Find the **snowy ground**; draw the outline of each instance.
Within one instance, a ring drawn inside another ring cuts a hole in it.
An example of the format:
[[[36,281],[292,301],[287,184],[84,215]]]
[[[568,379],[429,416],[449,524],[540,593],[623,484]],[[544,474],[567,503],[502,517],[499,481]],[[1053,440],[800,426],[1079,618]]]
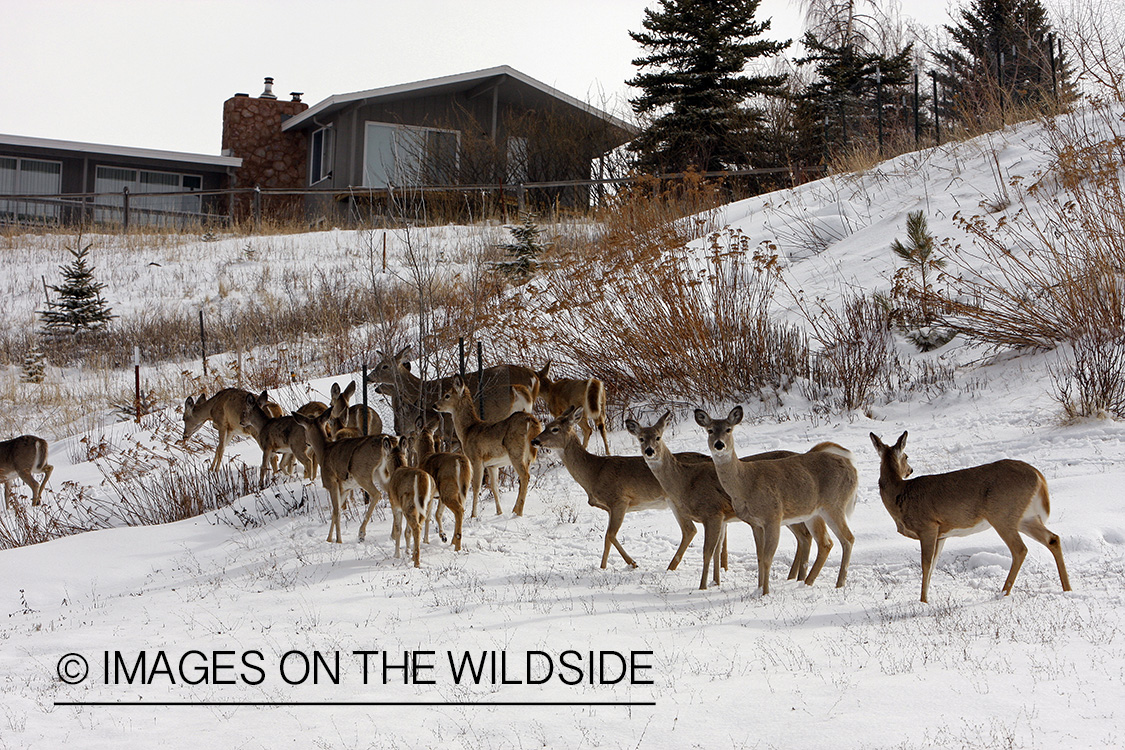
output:
[[[873,407],[871,413],[826,417],[792,397],[778,413],[750,405],[751,423],[737,429],[738,452],[802,449],[829,438],[853,450],[860,476],[859,500],[850,524],[857,535],[845,589],[834,589],[839,547],[812,588],[781,581],[794,550],[783,538],[768,598],[754,594],[757,576],[749,527],[731,526],[731,566],[719,588],[696,591],[701,562],[697,540],[676,572],[666,571],[679,530],[668,510],[628,516],[619,538],[641,567],[628,570],[614,552],[607,570],[597,568],[605,522],[552,454],[543,456],[522,518],[488,513],[467,525],[460,554],[438,542],[423,548],[421,570],[393,557],[389,513],[379,512],[365,544],[357,544],[358,510],[349,510],[344,545],[330,545],[321,489],[292,481],[190,521],[145,528],[114,528],[0,553],[0,747],[195,747],[213,736],[223,747],[739,748],[1119,747],[1125,745],[1125,424],[1101,419],[1065,425],[1050,394],[1053,353],[981,359],[982,352],[954,343],[941,357],[959,366],[951,388]],[[1014,456],[1038,466],[1052,490],[1050,527],[1061,536],[1074,591],[1063,594],[1050,555],[1034,541],[1011,597],[998,596],[1011,558],[994,531],[949,541],[931,583],[930,604],[919,604],[919,544],[897,534],[876,490],[877,462],[867,434],[890,441],[909,428],[909,453],[916,473],[932,473]],[[885,247],[902,232],[905,212],[926,204],[937,236],[949,236],[953,202],[987,194],[993,181],[989,157],[974,160],[969,147],[917,157],[898,179],[877,176],[829,206],[822,197],[842,194],[841,183],[729,206],[726,220],[757,238],[775,234],[784,213],[763,208],[770,202],[803,201],[799,216],[863,216],[853,232],[813,259],[780,241],[794,274],[806,287],[838,277],[867,289],[887,286],[894,265]],[[88,463],[72,464],[71,442],[52,446],[56,492],[67,480],[90,485],[92,493],[102,475]],[[1034,128],[1009,133],[1001,168],[1037,170]],[[465,652],[506,660],[507,671],[482,672],[479,684],[460,668]],[[606,684],[591,684],[587,658],[604,652],[623,654],[636,668],[622,679],[617,655],[606,653]],[[675,426],[674,449],[705,450],[702,431],[687,420]],[[230,460],[257,466],[257,446],[244,440],[229,447]],[[623,431],[611,434],[614,454],[637,453],[633,439]],[[125,445],[132,426],[110,428],[110,443]],[[88,676],[74,685],[80,664],[69,653],[88,660]],[[305,680],[304,661],[325,658]],[[415,655],[404,680],[404,651]]]

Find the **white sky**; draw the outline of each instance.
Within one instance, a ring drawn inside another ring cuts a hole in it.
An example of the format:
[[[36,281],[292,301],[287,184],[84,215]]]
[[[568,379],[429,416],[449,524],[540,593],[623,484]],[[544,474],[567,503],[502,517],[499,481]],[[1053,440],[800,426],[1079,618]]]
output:
[[[310,105],[337,94],[455,74],[506,64],[566,93],[623,114],[627,112],[625,98],[636,93],[623,83],[637,72],[630,61],[641,53],[627,33],[640,28],[644,7],[657,5],[651,0],[320,0],[0,0],[3,40],[0,44],[0,133],[211,154],[220,153],[222,102],[237,92],[260,95],[264,76],[273,76],[279,98],[300,90]],[[774,38],[795,38],[801,35],[797,15],[787,0],[763,0],[758,19],[772,18]],[[907,12],[937,24],[945,20],[944,2],[906,0]]]

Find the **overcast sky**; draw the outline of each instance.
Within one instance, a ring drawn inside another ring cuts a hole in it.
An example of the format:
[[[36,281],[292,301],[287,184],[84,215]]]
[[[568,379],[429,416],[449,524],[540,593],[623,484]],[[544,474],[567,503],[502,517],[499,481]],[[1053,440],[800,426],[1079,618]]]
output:
[[[264,76],[273,76],[278,96],[301,90],[310,106],[332,95],[507,65],[577,98],[626,113],[625,97],[636,94],[623,83],[637,71],[630,63],[640,52],[627,33],[639,29],[645,8],[657,0],[279,0],[1,0],[3,40],[0,44],[0,133],[211,154],[220,151],[222,102],[237,92],[260,95]],[[801,32],[790,0],[763,0],[758,19],[773,18],[773,38],[796,38]],[[933,23],[945,19],[933,0],[906,0],[907,12],[917,15],[916,4]]]

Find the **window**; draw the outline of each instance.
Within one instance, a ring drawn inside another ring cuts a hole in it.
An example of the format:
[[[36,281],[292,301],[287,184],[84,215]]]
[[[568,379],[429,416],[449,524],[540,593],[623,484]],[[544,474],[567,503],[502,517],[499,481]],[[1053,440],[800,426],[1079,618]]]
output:
[[[310,171],[309,180],[310,186],[332,175],[332,153],[333,131],[328,128],[322,128],[313,132],[310,141]]]
[[[160,225],[171,225],[183,218],[180,214],[199,214],[201,210],[201,196],[189,194],[202,188],[202,176],[98,166],[95,173],[95,192],[101,194],[94,199],[97,205],[110,206],[114,209],[100,209],[95,211],[95,221],[102,222],[120,221],[121,193],[127,187],[130,195],[130,221],[143,224]],[[145,193],[170,193],[188,193],[181,195],[144,196]]]
[[[369,187],[440,185],[454,184],[457,177],[460,133],[458,131],[368,122],[366,126],[363,185]]]
[[[59,195],[61,191],[61,162],[48,161],[10,157],[0,157],[0,194],[31,195]],[[59,204],[44,203],[25,201],[7,200],[0,202],[0,214],[6,214],[21,218],[55,218],[59,216]]]

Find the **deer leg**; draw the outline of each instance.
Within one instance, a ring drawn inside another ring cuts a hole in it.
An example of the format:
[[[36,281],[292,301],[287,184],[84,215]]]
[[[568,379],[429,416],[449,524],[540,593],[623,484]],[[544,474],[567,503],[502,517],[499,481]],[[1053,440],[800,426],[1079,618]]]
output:
[[[608,456],[612,454],[609,447],[604,416],[599,416],[596,425],[597,429],[601,436],[605,450],[605,455]]]
[[[609,512],[609,522],[607,528],[601,564],[602,569],[606,568],[611,545],[616,549],[629,567],[637,568],[637,564],[626,552],[617,539],[617,534],[623,522],[625,515],[625,508],[619,505],[611,508]]]
[[[926,603],[928,599],[928,588],[939,545],[938,536],[938,528],[934,527],[927,527],[920,531],[919,536],[921,547],[922,581],[921,602]]]
[[[395,544],[395,549],[394,558],[399,558],[401,554],[400,549],[400,545],[402,534],[402,510],[392,502],[392,509],[393,521],[391,533],[391,537]]]
[[[769,591],[769,574],[773,558],[777,548],[780,536],[780,522],[767,522],[763,527],[761,539],[761,547],[759,551],[758,564],[759,587],[763,596],[768,595]]]
[[[373,485],[367,486],[361,484],[369,496],[366,512],[359,531],[358,541],[363,542],[366,537],[366,528],[375,507],[378,503],[381,493]]]
[[[218,429],[218,443],[217,443],[215,456],[210,467],[211,471],[217,471],[220,464],[228,437],[227,429],[220,427]]]
[[[335,530],[335,543],[342,543],[341,539],[340,520],[340,500],[339,498],[340,490],[338,486],[329,486],[329,491],[331,506],[331,521],[327,539],[330,544],[333,540],[333,530]]]
[[[518,476],[519,484],[519,490],[516,503],[514,507],[513,511],[516,516],[522,516],[524,511],[524,505],[530,482],[530,476],[529,465],[526,463],[514,463],[513,465]]]
[[[687,549],[697,532],[695,525],[690,519],[682,519],[676,514],[676,518],[681,530],[681,541],[668,567],[669,572],[676,570],[683,557]]]
[[[29,487],[32,492],[32,506],[37,506],[40,502],[40,495],[41,485],[35,481],[34,477],[30,471],[19,471],[18,474]]]
[[[805,523],[798,523],[787,526],[796,538],[797,548],[787,579],[803,582],[808,572],[808,560],[812,542],[812,535]]]
[[[454,499],[450,507],[454,515],[455,526],[452,541],[455,551],[461,551],[463,519],[464,517],[464,505],[460,497]]]
[[[825,564],[833,544],[829,535],[824,519],[818,516],[810,521],[812,538],[817,544],[817,553],[811,569],[804,580],[805,585],[812,586]]]
[[[500,497],[498,487],[498,477],[499,467],[493,466],[487,468],[489,485],[495,500],[496,515],[502,514],[502,509],[500,503]]]
[[[836,585],[838,589],[845,585],[852,550],[854,542],[854,535],[848,526],[846,518],[842,512],[832,512],[825,520],[841,543],[842,551],[842,557]]]
[[[716,585],[720,584],[719,558],[721,553],[723,530],[723,524],[722,519],[710,518],[704,524],[703,567],[701,579],[700,590],[706,590],[709,567],[713,566],[713,580]]]
[[[1071,587],[1062,554],[1060,538],[1046,527],[1041,519],[1037,518],[1023,520],[1020,529],[1026,534],[1047,547],[1054,557],[1062,585],[1063,591],[1070,591]]]
[[[1027,548],[1016,529],[996,529],[998,533],[1009,549],[1012,555],[1012,564],[1002,590],[1005,595],[1010,595],[1014,582],[1027,554]]]

